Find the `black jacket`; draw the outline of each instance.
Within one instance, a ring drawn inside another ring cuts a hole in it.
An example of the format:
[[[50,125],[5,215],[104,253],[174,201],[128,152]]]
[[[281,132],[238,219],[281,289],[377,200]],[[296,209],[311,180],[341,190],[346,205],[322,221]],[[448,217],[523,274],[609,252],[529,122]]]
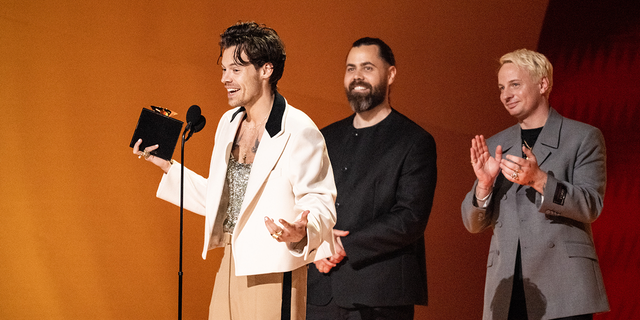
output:
[[[362,306],[379,307],[417,304],[427,305],[427,285],[424,234],[431,208],[437,179],[435,141],[429,133],[394,109],[389,116],[375,126],[359,129],[353,127],[354,115],[330,125],[322,130],[332,164],[338,193],[336,201],[337,220],[336,229],[350,231],[349,235],[341,239],[348,256],[328,274],[320,274],[312,263],[310,266],[308,281],[308,304],[325,305],[333,298],[339,306],[347,308]]]

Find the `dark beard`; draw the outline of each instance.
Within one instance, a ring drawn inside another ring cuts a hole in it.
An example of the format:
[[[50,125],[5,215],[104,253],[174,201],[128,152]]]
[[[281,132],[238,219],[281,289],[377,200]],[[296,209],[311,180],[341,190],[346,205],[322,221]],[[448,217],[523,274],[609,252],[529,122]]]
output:
[[[357,113],[365,112],[374,108],[383,103],[386,97],[387,82],[385,78],[380,84],[375,87],[373,87],[368,83],[361,81],[352,81],[348,88],[345,88],[346,95],[353,111]],[[355,86],[362,86],[369,89],[369,94],[353,93],[352,91]]]

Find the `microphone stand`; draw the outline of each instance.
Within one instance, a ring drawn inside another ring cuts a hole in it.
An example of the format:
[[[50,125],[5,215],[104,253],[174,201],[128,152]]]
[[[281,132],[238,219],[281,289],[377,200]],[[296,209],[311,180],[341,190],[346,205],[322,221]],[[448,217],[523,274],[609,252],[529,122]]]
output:
[[[179,252],[179,269],[178,276],[179,280],[178,289],[178,320],[182,320],[182,295],[183,273],[182,269],[183,255],[183,238],[184,196],[184,148],[186,140],[188,140],[191,135],[190,133],[185,139],[186,133],[192,129],[191,123],[188,123],[182,135],[181,148],[181,168],[180,191],[180,229]]]

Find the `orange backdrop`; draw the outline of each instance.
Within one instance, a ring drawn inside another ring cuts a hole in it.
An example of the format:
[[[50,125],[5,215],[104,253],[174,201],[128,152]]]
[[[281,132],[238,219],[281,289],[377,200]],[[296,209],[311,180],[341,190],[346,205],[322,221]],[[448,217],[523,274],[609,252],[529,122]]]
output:
[[[186,165],[206,177],[216,122],[228,107],[217,64],[219,33],[238,20],[255,20],[275,28],[286,43],[288,58],[280,90],[292,105],[306,112],[321,127],[351,114],[342,87],[344,60],[352,42],[363,35],[383,38],[396,53],[398,74],[391,93],[392,106],[434,134],[438,147],[439,182],[426,236],[430,306],[417,308],[416,319],[480,319],[489,233],[471,236],[462,225],[459,206],[474,179],[468,160],[470,138],[475,134],[491,135],[514,123],[499,103],[496,82],[497,59],[506,52],[523,47],[536,49],[548,1],[447,1],[335,1],[159,1],[0,0],[0,319],[170,319],[177,316],[179,209],[154,197],[162,172],[132,155],[128,146],[141,108],[156,104],[177,111],[182,121],[190,104],[199,104],[210,124],[187,143]],[[219,253],[215,251],[205,262],[200,256],[203,239],[203,217],[185,213],[184,319],[205,319]]]

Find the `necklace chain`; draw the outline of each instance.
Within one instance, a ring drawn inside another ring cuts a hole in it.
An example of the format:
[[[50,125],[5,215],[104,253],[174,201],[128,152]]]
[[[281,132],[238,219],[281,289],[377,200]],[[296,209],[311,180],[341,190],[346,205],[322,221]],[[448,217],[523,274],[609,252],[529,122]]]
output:
[[[532,151],[532,147],[529,146],[526,140],[523,139],[524,145],[528,150]],[[524,158],[528,160],[529,159],[525,154]]]

